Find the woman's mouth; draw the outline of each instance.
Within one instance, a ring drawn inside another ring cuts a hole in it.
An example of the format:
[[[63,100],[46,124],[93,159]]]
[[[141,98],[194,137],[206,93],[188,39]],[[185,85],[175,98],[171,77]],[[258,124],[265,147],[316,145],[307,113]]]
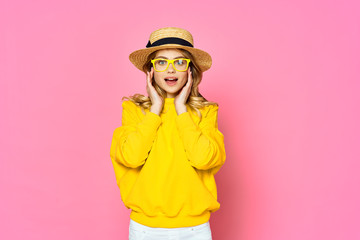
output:
[[[165,78],[165,80],[167,84],[167,85],[171,86],[175,85],[178,79],[179,78],[172,77],[168,77],[170,78]]]

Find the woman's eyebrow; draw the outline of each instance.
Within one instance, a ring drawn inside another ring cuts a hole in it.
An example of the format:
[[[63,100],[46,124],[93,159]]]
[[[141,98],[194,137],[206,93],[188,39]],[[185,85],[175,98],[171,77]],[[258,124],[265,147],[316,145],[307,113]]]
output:
[[[166,57],[162,56],[158,56],[155,58],[162,58],[169,59]],[[180,58],[184,58],[184,56],[179,56],[177,57],[173,58],[175,59]]]

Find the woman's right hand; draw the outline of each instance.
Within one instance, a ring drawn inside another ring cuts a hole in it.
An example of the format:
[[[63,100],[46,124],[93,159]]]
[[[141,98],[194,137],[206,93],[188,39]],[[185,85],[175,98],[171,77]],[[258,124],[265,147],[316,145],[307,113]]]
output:
[[[151,100],[152,104],[151,109],[150,111],[159,115],[162,110],[164,101],[163,97],[159,95],[152,84],[152,81],[154,73],[154,68],[152,67],[150,72],[147,72],[147,87],[146,85],[147,92]]]

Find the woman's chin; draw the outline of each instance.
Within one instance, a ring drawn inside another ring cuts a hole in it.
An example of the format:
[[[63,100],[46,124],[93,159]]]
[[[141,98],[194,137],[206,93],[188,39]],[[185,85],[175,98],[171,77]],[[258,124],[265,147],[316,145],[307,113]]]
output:
[[[165,85],[164,87],[163,85],[163,89],[168,92],[173,93],[175,93],[179,91],[179,86],[176,85],[172,86]]]

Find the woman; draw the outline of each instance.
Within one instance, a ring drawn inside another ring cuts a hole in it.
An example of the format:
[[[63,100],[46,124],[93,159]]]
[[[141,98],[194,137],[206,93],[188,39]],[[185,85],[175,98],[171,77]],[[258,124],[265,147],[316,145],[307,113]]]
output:
[[[194,48],[192,35],[186,30],[179,28],[169,27],[159,29],[151,33],[149,41],[145,49],[138,50],[130,54],[130,61],[140,70],[147,74],[146,80],[148,97],[137,93],[122,103],[122,126],[115,129],[112,140],[110,154],[122,200],[127,208],[131,209],[129,231],[129,239],[212,239],[209,221],[211,212],[214,212],[220,208],[220,204],[217,200],[217,191],[214,176],[224,164],[226,158],[223,135],[218,129],[217,117],[218,113],[218,103],[207,101],[199,92],[198,87],[202,78],[202,73],[211,67],[211,56],[202,50]]]

